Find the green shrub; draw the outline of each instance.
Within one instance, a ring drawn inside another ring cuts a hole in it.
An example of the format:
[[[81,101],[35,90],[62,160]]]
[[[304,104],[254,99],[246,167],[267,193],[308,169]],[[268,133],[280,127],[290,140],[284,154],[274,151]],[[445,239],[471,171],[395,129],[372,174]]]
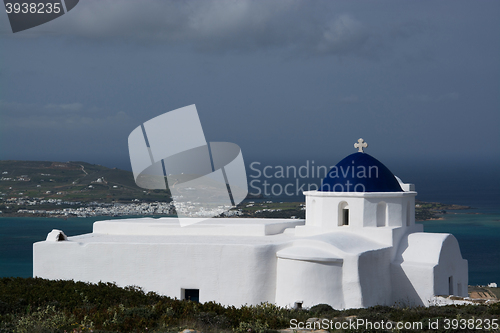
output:
[[[334,310],[330,305],[326,304],[319,304],[310,308],[309,313],[315,317],[325,317],[332,318],[336,316],[340,313],[340,311]]]
[[[73,316],[69,316],[62,312],[56,311],[55,306],[50,306],[50,305],[43,308],[38,308],[37,311],[21,316],[18,320],[15,331],[17,333],[31,333],[52,331],[55,329],[68,328],[75,324],[75,319]]]

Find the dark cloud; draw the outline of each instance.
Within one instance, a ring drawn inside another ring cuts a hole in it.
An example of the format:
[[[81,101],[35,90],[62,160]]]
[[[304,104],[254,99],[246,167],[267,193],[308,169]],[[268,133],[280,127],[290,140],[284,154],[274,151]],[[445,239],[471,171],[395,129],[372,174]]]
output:
[[[357,10],[350,9],[343,5],[322,1],[315,2],[291,0],[209,0],[187,1],[161,0],[140,1],[134,0],[88,0],[80,2],[77,8],[66,15],[37,29],[32,29],[17,35],[16,38],[35,38],[43,36],[64,36],[104,42],[111,42],[121,41],[144,44],[152,44],[163,43],[169,45],[188,46],[200,52],[214,52],[218,53],[232,51],[243,52],[282,49],[305,55],[372,55],[381,47],[391,42],[386,37],[393,37],[410,39],[415,35],[425,30],[422,22],[403,22],[395,26],[375,24],[362,12],[358,15]],[[8,28],[3,24],[4,35],[8,35]]]
[[[482,142],[498,140],[499,114],[500,42],[498,24],[500,2],[441,1],[321,1],[207,0],[203,1],[135,0],[84,0],[69,13],[54,21],[13,35],[4,16],[0,15],[0,76],[2,87],[0,107],[0,133],[3,138],[16,138],[3,146],[2,158],[49,158],[97,160],[101,158],[128,160],[127,136],[139,124],[165,112],[191,104],[197,105],[207,140],[236,142],[247,156],[315,158],[331,154],[341,147],[343,156],[352,150],[352,143],[361,136],[368,141],[374,156],[410,157],[491,156],[491,148]]]

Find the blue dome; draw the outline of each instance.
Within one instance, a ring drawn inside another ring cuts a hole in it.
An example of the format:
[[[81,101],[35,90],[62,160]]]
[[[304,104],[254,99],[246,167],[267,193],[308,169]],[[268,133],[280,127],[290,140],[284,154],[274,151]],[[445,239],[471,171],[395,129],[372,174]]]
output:
[[[357,152],[346,157],[330,170],[326,177],[323,179],[320,191],[331,192],[401,192],[403,191],[397,180],[390,170],[378,160],[366,153]]]

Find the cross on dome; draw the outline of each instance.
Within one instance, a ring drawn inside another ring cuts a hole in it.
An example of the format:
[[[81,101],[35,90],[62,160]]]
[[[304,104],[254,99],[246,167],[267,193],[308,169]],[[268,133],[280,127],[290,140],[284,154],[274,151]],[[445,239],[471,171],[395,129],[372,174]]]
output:
[[[368,144],[361,138],[360,138],[356,141],[358,142],[354,144],[354,148],[358,148],[358,152],[364,152],[363,149],[364,148],[368,147]]]

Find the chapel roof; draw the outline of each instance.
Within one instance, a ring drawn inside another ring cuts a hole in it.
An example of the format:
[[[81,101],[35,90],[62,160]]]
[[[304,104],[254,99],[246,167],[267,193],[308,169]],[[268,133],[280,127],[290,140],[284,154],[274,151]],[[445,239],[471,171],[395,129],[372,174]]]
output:
[[[367,153],[363,152],[362,148],[368,147],[366,143],[359,148],[359,151],[346,157],[334,166],[323,180],[319,190],[326,192],[401,192],[403,191],[398,181],[392,172],[382,163]],[[356,149],[361,146],[355,144]],[[362,138],[358,142],[363,143]]]

